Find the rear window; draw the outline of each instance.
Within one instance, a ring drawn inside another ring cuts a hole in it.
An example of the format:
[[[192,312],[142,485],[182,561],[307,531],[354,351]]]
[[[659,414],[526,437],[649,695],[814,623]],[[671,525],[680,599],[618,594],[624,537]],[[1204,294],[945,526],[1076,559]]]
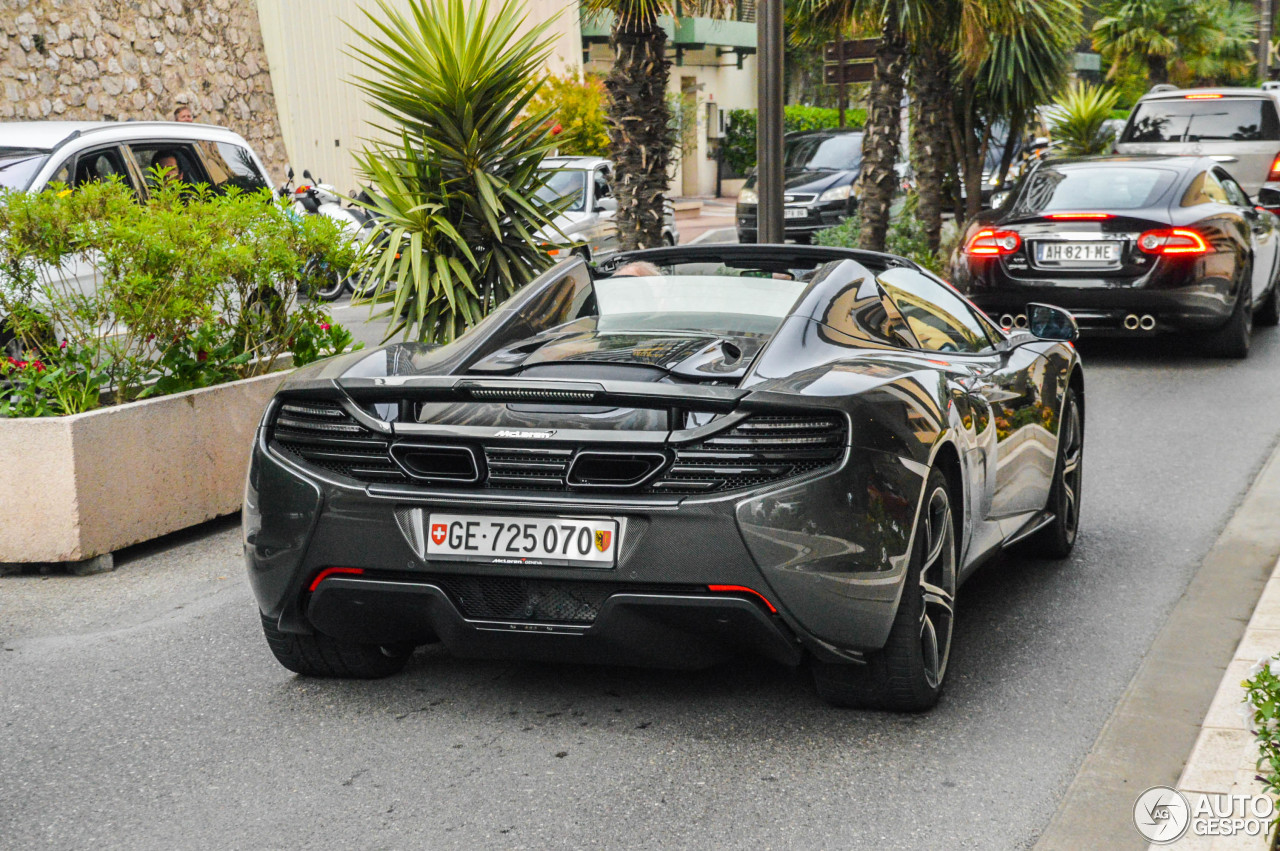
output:
[[[48,159],[49,151],[9,147],[0,147],[0,188],[15,190],[26,190],[35,175]]]
[[[807,286],[803,281],[768,278],[733,278],[690,276],[620,276],[598,280],[594,284],[599,317],[597,327],[602,331],[692,331],[721,334],[772,334]]]
[[[1060,167],[1045,166],[1039,169],[1030,176],[1014,208],[1014,213],[1027,214],[1060,211],[1107,211],[1140,209],[1154,204],[1176,180],[1177,172],[1163,168],[1073,165]]]
[[[1274,105],[1269,99],[1225,97],[1221,98],[1146,101],[1138,105],[1121,141],[1140,143],[1222,141],[1280,141],[1280,123]]]

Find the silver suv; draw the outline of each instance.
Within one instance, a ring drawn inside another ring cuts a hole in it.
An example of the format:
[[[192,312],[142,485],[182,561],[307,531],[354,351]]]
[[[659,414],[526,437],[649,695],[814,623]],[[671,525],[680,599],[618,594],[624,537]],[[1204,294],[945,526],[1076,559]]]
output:
[[[1138,100],[1115,146],[1118,154],[1141,154],[1207,156],[1220,163],[1251,196],[1256,196],[1268,181],[1280,181],[1280,91],[1270,88],[1212,88],[1180,89],[1170,86],[1160,86]]]

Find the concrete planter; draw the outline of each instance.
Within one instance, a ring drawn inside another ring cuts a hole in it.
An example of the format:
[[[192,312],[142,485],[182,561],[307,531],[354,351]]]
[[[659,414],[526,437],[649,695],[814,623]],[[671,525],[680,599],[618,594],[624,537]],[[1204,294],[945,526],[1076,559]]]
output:
[[[218,386],[63,417],[0,419],[0,469],[4,484],[0,491],[0,563],[77,562],[104,556],[108,567],[112,551],[237,511],[241,506],[244,478],[254,431],[267,403],[285,375],[279,372]]]

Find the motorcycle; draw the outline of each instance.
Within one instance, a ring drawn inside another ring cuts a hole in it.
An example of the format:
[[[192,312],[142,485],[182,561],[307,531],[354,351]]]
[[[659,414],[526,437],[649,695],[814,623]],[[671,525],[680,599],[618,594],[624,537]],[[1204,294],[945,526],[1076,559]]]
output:
[[[293,188],[294,172],[290,166],[287,173],[287,181],[278,190],[279,196],[292,199],[294,211],[300,214],[325,216],[336,221],[353,240],[363,241],[372,230],[373,226],[365,211],[342,206],[341,197],[333,186],[320,182],[307,170],[302,171],[305,183]],[[312,290],[312,296],[324,301],[333,301],[339,298],[352,287],[352,282],[337,269],[329,269],[320,258],[310,258],[304,268],[304,276],[313,280],[318,279],[323,282]]]

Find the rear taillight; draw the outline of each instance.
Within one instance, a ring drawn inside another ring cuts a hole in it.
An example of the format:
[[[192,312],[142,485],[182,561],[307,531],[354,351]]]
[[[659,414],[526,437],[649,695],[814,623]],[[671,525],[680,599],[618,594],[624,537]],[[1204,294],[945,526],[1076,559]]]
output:
[[[1276,181],[1280,181],[1280,153],[1278,153],[1271,164],[1267,178],[1267,182]]]
[[[988,229],[979,230],[971,239],[965,248],[965,253],[974,256],[1004,256],[1015,252],[1021,247],[1021,238],[1016,232],[1005,230]]]
[[[1144,253],[1158,255],[1198,255],[1208,253],[1211,249],[1203,235],[1194,230],[1174,228],[1147,231],[1140,235],[1137,241],[1138,248]]]

